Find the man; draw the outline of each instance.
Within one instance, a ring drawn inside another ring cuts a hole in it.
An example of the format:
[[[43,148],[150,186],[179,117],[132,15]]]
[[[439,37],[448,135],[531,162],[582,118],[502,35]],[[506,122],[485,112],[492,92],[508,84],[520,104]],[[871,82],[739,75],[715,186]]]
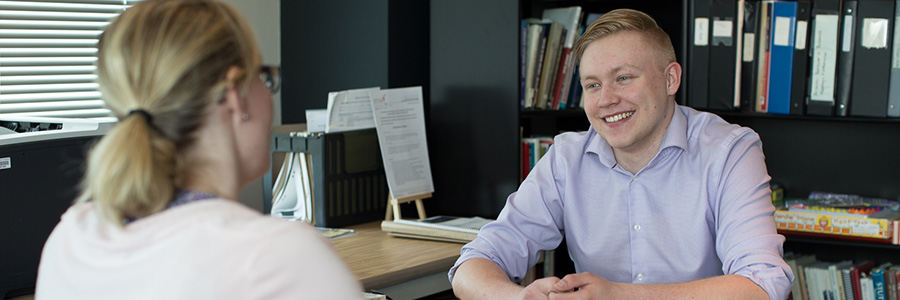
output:
[[[586,132],[561,134],[505,206],[496,222],[486,225],[475,240],[465,246],[458,261],[449,273],[456,296],[468,299],[786,299],[794,276],[782,258],[783,236],[776,234],[766,167],[758,135],[750,129],[726,123],[718,116],[675,104],[682,71],[668,36],[647,14],[632,10],[612,10],[590,26],[576,45],[586,112],[592,128]],[[516,284],[535,263],[541,250],[555,249],[564,237],[578,274],[540,279],[523,288]]]

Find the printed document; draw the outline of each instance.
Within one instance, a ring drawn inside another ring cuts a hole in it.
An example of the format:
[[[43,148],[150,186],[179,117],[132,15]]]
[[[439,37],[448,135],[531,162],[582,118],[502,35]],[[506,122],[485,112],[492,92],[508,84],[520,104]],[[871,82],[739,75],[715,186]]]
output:
[[[371,103],[370,94],[379,90],[379,87],[371,87],[373,88],[355,89],[328,93],[327,114],[327,125],[325,131],[326,133],[347,131],[372,128],[375,127]]]
[[[374,113],[376,129],[389,188],[392,196],[398,199],[430,193],[434,191],[428,154],[424,118],[422,88],[418,87],[391,89],[375,91],[371,92],[371,106]]]

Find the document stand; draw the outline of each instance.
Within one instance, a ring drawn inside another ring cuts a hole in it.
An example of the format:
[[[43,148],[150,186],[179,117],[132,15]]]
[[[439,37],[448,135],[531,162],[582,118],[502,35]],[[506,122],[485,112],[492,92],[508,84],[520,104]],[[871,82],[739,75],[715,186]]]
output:
[[[427,218],[424,210],[423,199],[432,197],[432,194],[430,193],[396,199],[389,192],[388,203],[388,207],[385,213],[385,221],[391,221],[393,215],[393,220],[397,220],[402,218],[400,211],[400,204],[410,202],[415,202],[419,218],[421,220]]]
[[[312,164],[312,183],[314,218],[314,225],[321,227],[340,227],[378,220],[386,206],[384,200],[389,194],[376,133],[375,129],[362,130],[323,134],[317,133],[306,135],[273,133],[270,144],[270,155],[276,152],[297,153],[309,153]],[[263,176],[263,191],[264,213],[269,214],[272,208],[273,176],[271,170]]]

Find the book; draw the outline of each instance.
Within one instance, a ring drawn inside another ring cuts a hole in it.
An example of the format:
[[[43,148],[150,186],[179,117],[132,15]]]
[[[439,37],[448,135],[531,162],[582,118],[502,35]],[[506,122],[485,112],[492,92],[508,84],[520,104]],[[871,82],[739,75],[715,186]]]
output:
[[[891,263],[886,263],[876,267],[872,269],[871,275],[873,282],[875,297],[876,300],[886,300],[887,294],[886,286],[885,269],[890,268]]]
[[[547,36],[546,50],[544,54],[542,69],[537,89],[538,93],[534,108],[539,109],[549,109],[552,101],[551,96],[557,74],[559,64],[559,60],[565,38],[566,31],[562,24],[548,20],[542,20],[550,24],[549,33]]]
[[[831,277],[828,268],[831,264],[830,262],[818,261],[804,268],[807,291],[808,298],[812,300],[820,299],[827,300],[831,285]]]
[[[790,99],[790,115],[801,115],[805,114],[805,108],[808,94],[807,93],[809,54],[809,49],[808,45],[810,44],[809,33],[811,10],[811,2],[802,0],[797,2],[797,13],[795,37]]]
[[[856,33],[856,23],[858,15],[858,0],[844,0],[842,4],[841,27],[841,39],[840,50],[837,55],[836,93],[835,116],[848,116],[850,107],[853,69],[854,69],[854,56],[855,50],[854,43],[857,38]]]
[[[544,26],[540,24],[536,24],[537,20],[525,20],[527,28],[527,32],[525,68],[524,96],[522,106],[525,109],[530,109],[534,107],[536,93],[535,84],[535,78],[538,73],[540,61],[539,57],[543,47],[542,41],[544,40],[543,35]]]
[[[816,258],[815,255],[790,255],[792,256],[785,255],[785,261],[790,266],[795,279],[792,283],[791,293],[794,299],[809,299],[803,296],[806,292],[806,285],[804,273],[804,268],[809,265],[816,262]]]
[[[772,6],[771,35],[769,40],[770,58],[769,62],[767,108],[768,113],[785,115],[790,113],[790,104],[793,64],[794,47],[796,26],[797,2],[789,2],[775,1]]]
[[[552,8],[543,10],[542,17],[562,24],[566,32],[559,61],[558,72],[552,92],[552,102],[551,109],[560,109],[565,108],[566,100],[574,71],[575,59],[572,54],[572,49],[577,38],[580,21],[582,17],[582,9],[579,5],[570,7]]]
[[[828,266],[828,270],[830,281],[829,293],[833,295],[834,299],[839,299],[846,296],[845,283],[850,284],[849,280],[845,281],[843,278],[843,269],[848,269],[853,266],[850,260],[833,263]]]
[[[809,67],[809,74],[807,110],[808,115],[830,116],[834,114],[835,96],[835,87],[840,17],[841,4],[840,0],[814,0],[812,11],[812,26],[810,44],[811,57]]]
[[[383,231],[388,232],[389,235],[399,237],[433,240],[450,242],[467,243],[475,239],[480,229],[485,225],[494,220],[478,217],[435,216],[421,220],[411,220],[403,219],[383,221],[381,225]]]
[[[863,273],[860,279],[861,299],[866,300],[875,300],[874,285],[873,279],[867,274]]]
[[[856,27],[856,39],[854,45],[854,68],[861,71],[853,72],[851,86],[851,97],[852,101],[849,113],[851,116],[874,117],[883,118],[887,116],[891,69],[891,32],[893,28],[894,6],[893,0],[860,0],[858,4],[858,15]]]
[[[868,261],[864,261],[856,263],[850,270],[854,299],[858,300],[862,299],[862,290],[860,285],[860,281],[861,277],[865,274],[869,274],[871,270],[874,266],[874,262],[866,260]]]
[[[853,281],[852,272],[853,266],[849,265],[843,267],[839,269],[841,273],[842,282],[844,299],[850,300],[854,300],[856,299],[854,295],[853,288]]]
[[[893,266],[889,266],[884,269],[885,285],[886,295],[886,299],[891,300],[898,300],[897,281],[897,269]]]

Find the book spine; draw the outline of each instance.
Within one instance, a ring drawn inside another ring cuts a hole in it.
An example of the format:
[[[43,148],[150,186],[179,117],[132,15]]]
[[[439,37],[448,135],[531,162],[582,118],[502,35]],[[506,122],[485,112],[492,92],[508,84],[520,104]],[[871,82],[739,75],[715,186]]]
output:
[[[842,281],[845,298],[848,300],[855,300],[853,289],[853,279],[851,273],[851,269],[841,269],[842,275]]]
[[[885,300],[885,286],[884,269],[879,268],[877,269],[873,269],[871,276],[874,288],[875,298],[877,300]]]

